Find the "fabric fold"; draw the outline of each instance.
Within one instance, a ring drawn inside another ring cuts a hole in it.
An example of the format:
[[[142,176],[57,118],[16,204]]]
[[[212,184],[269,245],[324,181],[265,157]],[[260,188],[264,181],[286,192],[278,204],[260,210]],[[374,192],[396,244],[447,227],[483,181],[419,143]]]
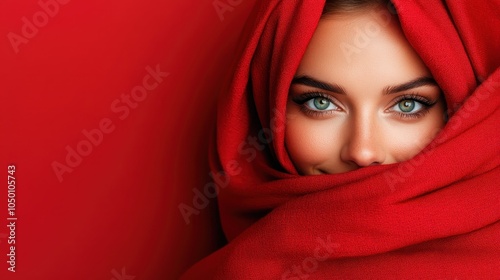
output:
[[[500,129],[500,45],[499,2],[477,2],[425,0],[415,1],[393,0],[405,36],[432,73],[446,97],[449,120],[433,141],[411,160],[394,164],[367,167],[341,174],[300,176],[288,156],[284,143],[286,99],[292,79],[322,14],[324,1],[306,0],[271,0],[258,2],[245,31],[248,37],[230,88],[222,96],[218,105],[217,135],[210,162],[213,173],[221,175],[218,200],[221,223],[229,243],[195,265],[184,275],[182,279],[495,279],[499,277],[500,253]]]

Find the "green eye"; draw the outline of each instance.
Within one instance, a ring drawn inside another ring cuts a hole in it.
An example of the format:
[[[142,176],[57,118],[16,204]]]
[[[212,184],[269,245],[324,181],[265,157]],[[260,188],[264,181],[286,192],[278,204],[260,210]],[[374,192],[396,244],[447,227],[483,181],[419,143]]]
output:
[[[331,103],[328,99],[319,97],[313,99],[314,107],[319,110],[327,110]]]
[[[402,112],[407,113],[412,112],[416,105],[416,101],[412,100],[404,100],[400,102],[399,101],[398,106],[401,111]]]
[[[337,110],[340,108],[329,98],[317,95],[315,96],[305,96],[306,100],[298,104],[303,104],[304,108],[310,111],[314,111],[324,113],[331,111]]]

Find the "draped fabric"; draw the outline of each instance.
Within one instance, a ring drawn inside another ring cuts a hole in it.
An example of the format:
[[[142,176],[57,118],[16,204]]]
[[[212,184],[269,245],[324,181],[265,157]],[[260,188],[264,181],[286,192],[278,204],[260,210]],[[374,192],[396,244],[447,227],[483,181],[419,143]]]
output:
[[[395,11],[407,39],[431,71],[446,98],[449,120],[437,137],[414,158],[400,163],[367,167],[346,173],[308,176],[299,175],[288,155],[284,143],[286,101],[291,81],[319,21],[325,1],[311,0],[271,0],[258,2],[244,31],[246,38],[230,87],[220,98],[218,105],[217,130],[211,157],[212,176],[219,189],[218,201],[221,222],[229,244],[199,262],[186,272],[183,279],[496,279],[500,276],[500,113],[500,3],[496,1],[393,0]]]

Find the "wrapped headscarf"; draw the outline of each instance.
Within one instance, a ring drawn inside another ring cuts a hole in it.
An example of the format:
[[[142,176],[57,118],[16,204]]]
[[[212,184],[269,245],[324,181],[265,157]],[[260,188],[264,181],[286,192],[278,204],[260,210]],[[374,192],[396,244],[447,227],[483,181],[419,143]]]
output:
[[[345,173],[309,176],[299,175],[286,151],[284,143],[287,98],[291,82],[321,17],[325,2],[320,0],[271,0],[258,2],[245,30],[247,37],[230,89],[222,95],[218,104],[217,133],[211,157],[212,176],[219,189],[218,204],[223,229],[229,243],[195,265],[185,274],[184,279],[499,279],[500,272],[500,75],[500,2],[494,1],[393,0],[405,36],[427,66],[442,90],[447,102],[449,121],[431,143],[412,159],[395,164],[372,166]]]

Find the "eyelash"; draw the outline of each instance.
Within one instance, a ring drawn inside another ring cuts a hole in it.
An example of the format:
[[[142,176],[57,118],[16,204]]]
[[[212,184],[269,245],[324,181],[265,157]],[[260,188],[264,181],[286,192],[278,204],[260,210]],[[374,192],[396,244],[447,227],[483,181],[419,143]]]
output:
[[[429,110],[432,106],[436,104],[438,100],[432,101],[418,94],[413,93],[411,94],[406,94],[398,97],[394,100],[389,108],[391,108],[395,106],[399,103],[406,100],[415,101],[422,105],[422,109],[414,113],[392,112],[402,119],[417,119],[423,117]],[[301,111],[311,116],[316,117],[321,117],[339,110],[317,111],[309,109],[305,104],[309,100],[320,97],[321,98],[325,98],[335,106],[341,108],[330,95],[319,92],[307,92],[300,95],[292,98],[292,102],[293,101],[300,106]]]
[[[333,104],[335,106],[341,108],[332,98],[330,95],[319,92],[307,92],[305,93],[300,95],[292,98],[292,102],[293,101],[300,106],[301,111],[313,117],[322,117],[328,114],[332,114],[333,112],[338,110],[319,111],[311,110],[304,104],[308,101],[315,98],[323,98],[327,100]]]
[[[406,100],[416,101],[422,105],[422,109],[414,113],[410,113],[394,112],[397,116],[403,119],[417,119],[422,117],[427,113],[428,113],[430,108],[437,103],[438,100],[436,100],[432,101],[420,95],[413,93],[411,94],[407,94],[397,97],[394,101],[390,107],[391,108],[395,106],[399,103]]]

